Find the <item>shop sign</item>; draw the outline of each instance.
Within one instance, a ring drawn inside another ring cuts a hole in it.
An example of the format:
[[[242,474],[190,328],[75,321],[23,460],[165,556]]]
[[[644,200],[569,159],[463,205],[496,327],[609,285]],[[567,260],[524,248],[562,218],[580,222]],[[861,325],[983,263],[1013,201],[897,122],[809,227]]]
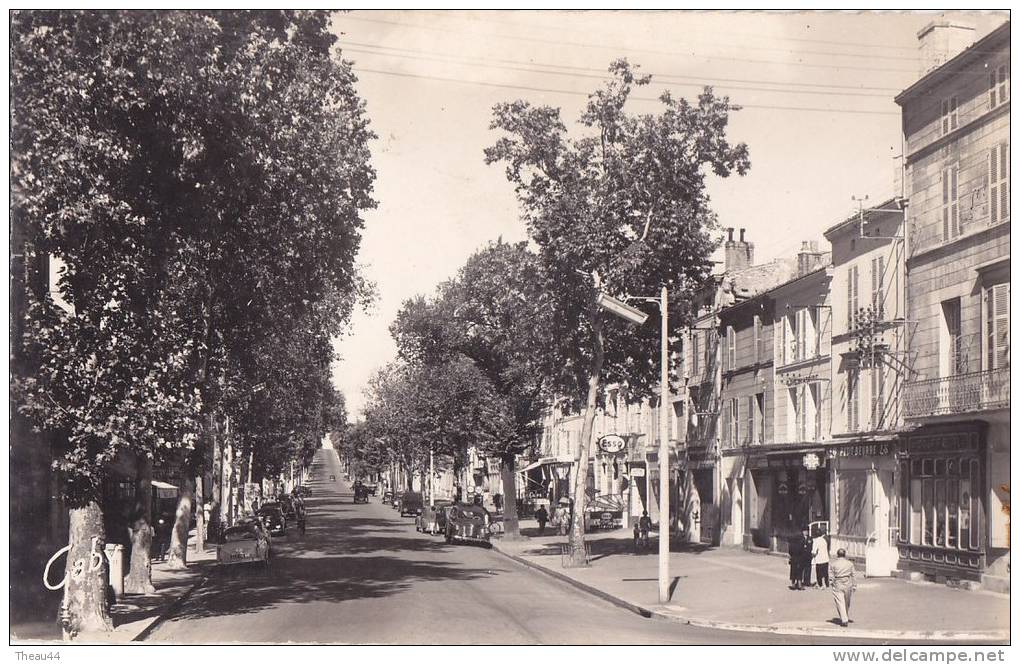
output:
[[[609,434],[601,437],[598,441],[598,446],[601,451],[610,454],[618,453],[626,449],[626,441],[620,436],[616,434]]]
[[[868,444],[859,444],[844,446],[835,449],[836,456],[841,458],[856,457],[867,457],[886,456],[891,454],[892,451],[890,443],[872,443]]]
[[[820,466],[820,462],[818,454],[813,453],[806,453],[802,459],[802,463],[805,468],[809,470],[815,470]]]
[[[635,467],[630,469],[630,475],[633,477],[645,477],[645,468]]]

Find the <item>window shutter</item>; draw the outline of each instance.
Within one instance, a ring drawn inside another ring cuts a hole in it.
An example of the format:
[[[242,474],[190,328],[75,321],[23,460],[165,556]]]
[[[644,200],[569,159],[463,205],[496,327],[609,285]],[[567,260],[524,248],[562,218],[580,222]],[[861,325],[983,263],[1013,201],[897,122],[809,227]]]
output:
[[[996,71],[992,70],[989,74],[989,105],[990,109],[994,109],[997,105],[996,90],[997,92],[996,75]]]
[[[722,415],[722,440],[724,445],[728,445],[730,440],[730,405],[728,400],[723,404]]]
[[[998,68],[998,84],[999,82],[998,96],[1000,103],[1005,102],[1009,96],[1008,86],[1009,78],[1009,71],[1007,65],[1003,65]]]
[[[951,174],[950,203],[950,213],[953,235],[955,237],[961,234],[958,205],[958,177],[959,167],[955,165],[950,169]]]
[[[950,229],[949,210],[948,206],[949,200],[949,176],[948,169],[943,169],[941,173],[942,183],[942,214],[943,240],[948,240],[950,237]]]
[[[849,431],[857,431],[858,427],[858,373],[853,370],[848,373],[846,395],[847,393],[847,427]]]
[[[949,100],[944,98],[941,102],[941,111],[940,115],[941,127],[941,135],[947,135],[949,128]]]
[[[989,369],[1004,368],[1009,366],[1009,295],[1010,287],[1008,283],[993,285],[989,290],[989,330],[990,340],[989,349],[990,353],[989,364]]]
[[[958,98],[954,96],[950,98],[950,127],[955,130],[958,126]]]
[[[746,405],[745,435],[744,440],[747,445],[753,443],[755,436],[755,396],[752,395],[747,396],[745,401]]]
[[[993,147],[990,151],[988,157],[989,198],[989,222],[991,226],[997,224],[999,219],[998,210],[999,193],[998,172],[999,162],[997,156],[998,147]]]
[[[999,213],[1002,220],[1010,218],[1009,209],[1009,180],[1008,176],[1009,166],[1009,143],[1003,143],[998,146],[999,154],[999,192],[1000,200]]]
[[[753,351],[755,364],[762,361],[760,349],[761,337],[761,318],[756,314],[753,318],[753,343],[754,347]]]
[[[736,334],[735,329],[731,326],[727,326],[727,354],[728,358],[727,363],[727,367],[732,370],[736,368]]]
[[[784,316],[779,319],[780,331],[780,364],[786,364],[787,352],[786,348],[787,344],[787,317]]]
[[[814,428],[814,440],[820,441],[822,437],[822,415],[823,411],[821,387],[820,383],[816,382],[811,384],[812,397],[815,409]]]

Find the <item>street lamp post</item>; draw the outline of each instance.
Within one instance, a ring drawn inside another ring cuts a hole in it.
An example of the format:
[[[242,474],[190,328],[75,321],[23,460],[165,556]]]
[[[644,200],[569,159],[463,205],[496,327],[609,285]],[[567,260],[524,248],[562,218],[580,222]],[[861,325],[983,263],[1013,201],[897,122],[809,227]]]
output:
[[[668,374],[668,289],[663,285],[660,296],[661,328],[661,349],[659,424],[659,493],[660,497],[658,574],[659,602],[663,604],[668,602],[669,588],[670,503],[669,484],[668,415],[666,411],[669,397]]]
[[[659,297],[632,297],[633,300],[658,301],[661,317],[660,364],[659,444],[658,448],[659,468],[659,541],[658,573],[659,603],[667,603],[669,594],[670,503],[669,492],[669,468],[668,415],[666,409],[669,402],[668,363],[668,287],[662,286]],[[604,294],[599,294],[597,301],[598,306],[621,318],[640,325],[647,319],[647,315],[622,301]],[[650,469],[646,469],[646,474],[650,474]],[[646,482],[651,481],[646,476]]]

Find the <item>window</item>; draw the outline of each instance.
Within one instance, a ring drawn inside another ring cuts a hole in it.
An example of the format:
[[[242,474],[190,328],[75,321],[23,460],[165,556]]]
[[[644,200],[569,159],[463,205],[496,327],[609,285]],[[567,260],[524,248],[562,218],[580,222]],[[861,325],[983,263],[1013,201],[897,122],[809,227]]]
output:
[[[847,376],[846,392],[847,400],[847,431],[854,432],[859,430],[859,374],[857,370],[849,370]]]
[[[812,421],[808,424],[809,430],[810,440],[819,441],[822,439],[822,418],[823,410],[821,389],[822,385],[820,382],[814,382],[809,385],[809,398],[812,414]]]
[[[737,368],[736,359],[736,332],[732,326],[726,326],[726,351],[724,355],[724,365],[725,369],[733,370]]]
[[[754,357],[754,362],[759,363],[764,362],[766,358],[764,351],[764,339],[761,316],[756,315],[753,317]]]
[[[755,443],[756,429],[756,404],[754,395],[750,395],[745,398],[745,425],[744,438],[743,442],[747,444]]]
[[[853,330],[855,327],[855,322],[859,307],[859,286],[858,281],[859,275],[858,266],[852,266],[848,269],[847,296],[847,330]]]
[[[799,359],[798,336],[798,325],[799,319],[797,310],[792,313],[782,317],[782,350],[783,364],[788,364],[794,362]]]
[[[731,407],[728,399],[722,405],[722,411],[721,415],[722,427],[721,439],[724,446],[728,446],[730,439],[730,413]]]
[[[871,368],[871,426],[873,430],[881,430],[884,420],[885,394],[885,380],[882,369],[880,365]]]
[[[761,392],[754,396],[755,420],[753,443],[764,443],[765,435],[765,393]]]
[[[684,415],[684,404],[683,400],[678,400],[673,402],[673,416],[671,419],[670,430],[672,439],[679,439],[682,433],[680,431],[680,425],[683,421]]]
[[[1010,283],[995,284],[985,290],[986,330],[986,370],[1009,367],[1009,307]]]
[[[935,457],[916,457],[901,462],[899,467],[900,481],[899,541],[906,543],[962,550],[979,550],[981,509],[979,493],[973,490],[980,487],[980,462],[974,457],[949,454]]]
[[[729,413],[730,421],[729,428],[731,435],[729,440],[731,445],[735,445],[739,443],[740,439],[739,434],[739,402],[736,398],[732,398],[728,400],[729,406],[730,404]]]
[[[1003,143],[993,147],[989,152],[988,159],[989,193],[989,224],[994,225],[1009,219],[1009,143]]]
[[[941,101],[941,110],[940,121],[941,135],[945,135],[958,127],[958,100],[957,96],[952,96]]]
[[[872,304],[873,310],[878,318],[882,318],[884,314],[884,306],[883,283],[885,269],[884,256],[877,256],[872,259]]]
[[[942,181],[942,218],[943,240],[947,241],[960,235],[961,231],[958,204],[958,176],[959,166],[954,164],[943,169],[941,173]]]
[[[993,109],[1009,100],[1009,87],[1010,71],[1008,65],[1001,65],[992,69],[989,73],[989,108]]]
[[[959,297],[942,302],[943,320],[943,327],[940,338],[940,376],[950,376],[965,373],[965,359],[962,351],[961,320],[961,303]]]

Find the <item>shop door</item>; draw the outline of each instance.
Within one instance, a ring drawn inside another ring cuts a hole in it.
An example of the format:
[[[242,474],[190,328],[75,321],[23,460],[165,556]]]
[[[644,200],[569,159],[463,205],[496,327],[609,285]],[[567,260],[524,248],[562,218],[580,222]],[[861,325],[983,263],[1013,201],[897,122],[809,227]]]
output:
[[[891,499],[893,491],[893,471],[876,471],[872,484],[874,513],[873,523],[875,531],[876,545],[880,547],[891,547],[895,545],[895,534],[890,527],[892,526],[891,509]]]

